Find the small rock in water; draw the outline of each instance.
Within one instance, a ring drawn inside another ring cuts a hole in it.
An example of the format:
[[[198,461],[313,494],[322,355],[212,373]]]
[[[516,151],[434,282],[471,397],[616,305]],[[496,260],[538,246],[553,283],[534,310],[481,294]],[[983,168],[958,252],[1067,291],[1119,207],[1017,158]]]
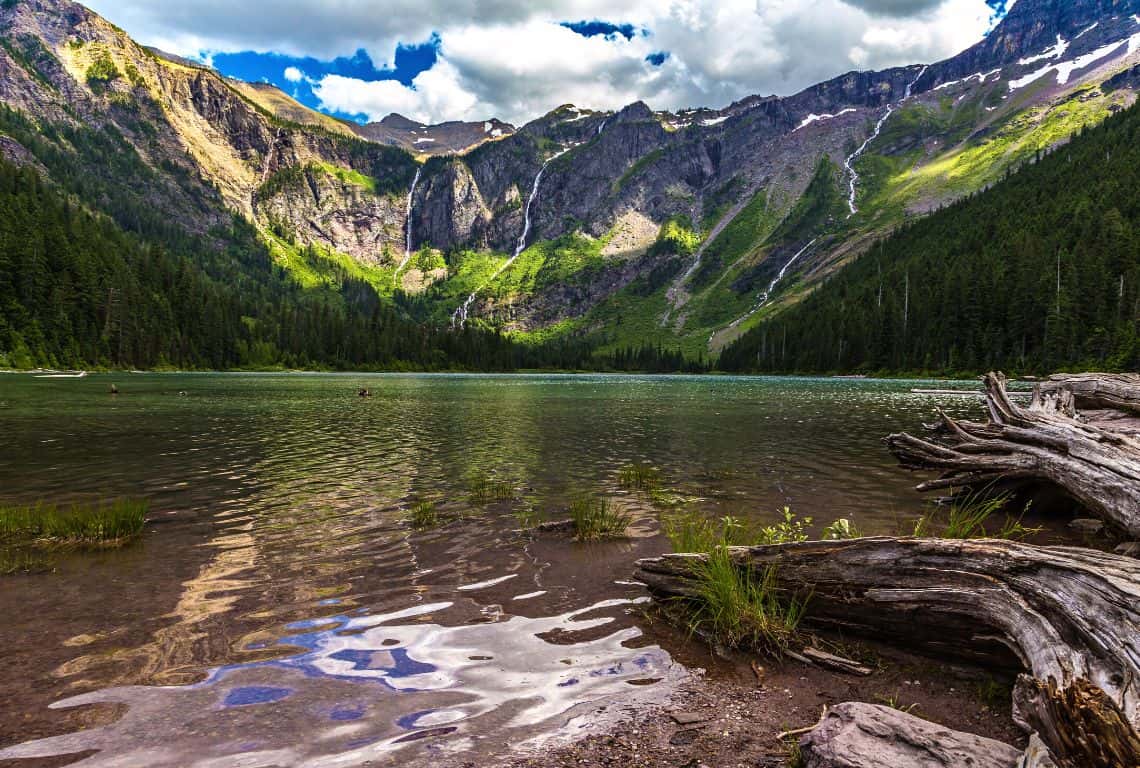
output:
[[[1069,523],[1069,527],[1074,530],[1089,535],[1094,535],[1101,532],[1104,527],[1103,521],[1089,518],[1078,518],[1073,520]]]

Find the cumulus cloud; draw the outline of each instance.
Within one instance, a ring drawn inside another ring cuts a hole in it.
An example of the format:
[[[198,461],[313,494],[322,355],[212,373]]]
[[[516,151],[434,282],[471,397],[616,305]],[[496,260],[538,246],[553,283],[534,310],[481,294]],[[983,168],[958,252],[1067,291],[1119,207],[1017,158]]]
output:
[[[378,119],[393,111],[424,122],[499,117],[520,124],[566,102],[599,109],[615,109],[640,99],[659,109],[723,105],[751,94],[789,94],[852,69],[874,69],[940,60],[980,40],[992,24],[996,0],[669,0],[497,0],[477,4],[466,0],[387,0],[378,14],[374,0],[339,0],[333,11],[322,0],[280,0],[268,12],[262,3],[231,4],[228,0],[185,0],[173,5],[140,0],[90,0],[92,6],[145,42],[185,55],[241,51],[261,51],[329,60],[363,48],[380,67],[392,67],[399,44],[436,39],[437,60],[409,81],[362,79],[340,71],[314,77],[311,70],[285,73],[285,80],[308,73],[316,105],[329,111]]]
[[[284,69],[283,76],[287,81],[294,83],[301,82],[305,76],[303,72],[298,68],[294,66],[289,66]]]

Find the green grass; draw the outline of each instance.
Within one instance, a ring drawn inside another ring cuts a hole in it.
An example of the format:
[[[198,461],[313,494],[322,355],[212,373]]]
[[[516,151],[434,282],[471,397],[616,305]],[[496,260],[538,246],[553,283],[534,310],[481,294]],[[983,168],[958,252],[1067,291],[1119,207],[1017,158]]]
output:
[[[1020,540],[1040,532],[1041,528],[1030,528],[1021,524],[1022,517],[1015,518],[1007,513],[999,527],[990,522],[1000,512],[1004,512],[1011,500],[1008,494],[993,494],[983,489],[956,498],[946,510],[935,510],[921,517],[915,524],[914,535],[918,537],[952,539],[958,540],[989,538]]]
[[[629,514],[616,510],[606,498],[589,495],[583,495],[571,501],[569,513],[574,526],[575,538],[580,541],[599,540],[624,536],[632,518]]]
[[[93,505],[74,505],[64,508],[53,505],[15,506],[0,507],[0,542],[11,546],[47,549],[62,547],[93,549],[119,546],[139,536],[142,532],[149,505],[145,500],[120,499],[110,502]]]
[[[484,473],[473,476],[469,483],[469,500],[475,504],[489,504],[494,502],[512,500],[516,497],[516,488],[514,483],[506,480],[496,478]]]
[[[313,164],[317,169],[345,183],[361,188],[372,194],[377,194],[377,186],[376,179],[349,168],[342,167],[323,162]]]
[[[660,486],[661,476],[659,470],[647,464],[639,463],[632,463],[622,468],[619,472],[619,483],[623,488],[649,491]]]
[[[769,567],[757,572],[734,561],[731,548],[717,546],[693,564],[694,597],[684,599],[688,625],[691,631],[703,634],[730,648],[764,651],[777,656],[788,649],[797,638],[798,628],[806,608],[806,600],[784,598],[778,594],[775,567]]]
[[[406,519],[409,525],[416,530],[425,530],[437,527],[441,522],[441,517],[434,502],[428,501],[421,501],[417,503],[407,512]]]

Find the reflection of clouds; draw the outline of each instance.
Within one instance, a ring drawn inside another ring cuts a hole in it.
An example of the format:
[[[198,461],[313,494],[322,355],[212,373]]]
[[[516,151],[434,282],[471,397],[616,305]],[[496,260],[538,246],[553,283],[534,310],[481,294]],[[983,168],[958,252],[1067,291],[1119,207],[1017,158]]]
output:
[[[129,706],[121,720],[101,728],[31,742],[0,751],[0,759],[46,757],[88,750],[102,750],[78,764],[85,766],[186,766],[355,765],[406,748],[436,755],[471,749],[474,738],[494,731],[501,742],[520,730],[531,736],[535,727],[614,694],[634,692],[628,682],[652,677],[671,680],[682,673],[660,647],[629,648],[625,645],[642,634],[635,626],[597,636],[615,617],[602,614],[642,600],[608,600],[558,616],[542,618],[511,617],[497,622],[445,626],[423,620],[452,606],[445,601],[386,614],[298,621],[291,626],[302,631],[280,642],[304,650],[289,658],[217,668],[203,682],[188,686],[113,688],[68,699],[54,706],[67,708],[100,702],[119,702]],[[567,644],[555,644],[543,638],[555,636]]]

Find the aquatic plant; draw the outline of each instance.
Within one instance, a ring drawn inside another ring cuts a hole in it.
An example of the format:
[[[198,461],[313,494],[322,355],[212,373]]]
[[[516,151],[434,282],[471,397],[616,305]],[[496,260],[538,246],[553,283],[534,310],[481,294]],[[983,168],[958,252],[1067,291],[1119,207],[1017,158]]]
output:
[[[506,480],[495,478],[485,473],[480,473],[471,479],[469,485],[469,500],[476,504],[487,504],[498,501],[513,500],[516,495],[516,488],[514,484]]]
[[[77,504],[66,508],[43,504],[28,506],[0,506],[0,542],[20,546],[33,546],[40,549],[56,547],[98,548],[119,546],[139,536],[142,532],[149,506],[147,500],[119,499],[109,502],[90,505]]]
[[[409,525],[416,530],[424,530],[436,527],[440,524],[441,518],[434,502],[428,501],[421,501],[417,503],[407,512],[406,519]]]
[[[956,497],[946,511],[935,510],[919,518],[915,523],[914,532],[915,537],[957,539],[996,538],[1000,539],[1019,540],[1040,532],[1041,528],[1024,526],[1022,522],[1023,516],[1015,518],[1007,514],[1001,526],[993,531],[987,524],[994,515],[1005,510],[1012,497],[1008,494],[994,494],[985,489]],[[1023,514],[1029,510],[1027,504]]]
[[[576,539],[580,541],[595,540],[624,536],[633,516],[615,509],[606,498],[589,495],[583,495],[571,501],[569,511],[570,519],[572,520]]]
[[[521,505],[518,509],[514,510],[513,514],[520,527],[523,532],[529,531],[538,525],[543,516],[530,502]]]
[[[624,489],[651,490],[657,488],[660,484],[660,471],[645,463],[632,463],[621,468],[619,472],[619,483]]]

